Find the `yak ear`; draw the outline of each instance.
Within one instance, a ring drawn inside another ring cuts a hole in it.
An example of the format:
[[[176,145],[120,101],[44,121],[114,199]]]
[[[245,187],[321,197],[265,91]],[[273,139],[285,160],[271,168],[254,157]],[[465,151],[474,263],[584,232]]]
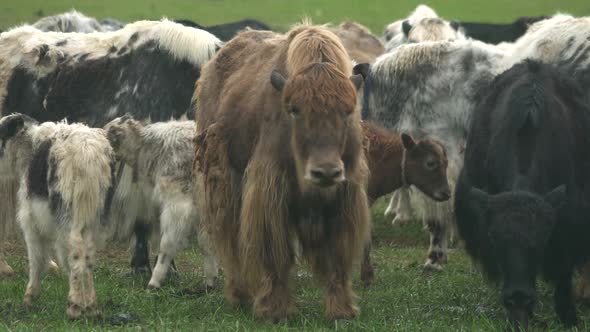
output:
[[[563,206],[566,202],[567,197],[566,192],[566,186],[562,184],[552,190],[544,196],[544,200],[550,204],[556,210]]]
[[[278,71],[274,70],[273,70],[271,74],[270,80],[272,85],[277,91],[282,92],[283,89],[285,85],[286,80],[285,79]]]
[[[364,78],[363,78],[362,74],[351,75],[350,79],[357,90],[358,91],[362,86],[364,82]]]
[[[479,208],[483,210],[487,210],[488,203],[491,197],[489,194],[477,188],[473,187],[469,189],[469,196],[471,201]]]
[[[402,22],[402,30],[404,34],[405,37],[407,38],[412,28],[412,25],[408,22],[410,21],[406,20]]]
[[[451,20],[450,25],[455,31],[459,31],[459,30],[461,26],[459,22],[457,21],[452,21]]]
[[[416,146],[416,143],[413,138],[409,135],[405,133],[402,133],[401,136],[403,146],[406,150],[410,150]]]
[[[369,63],[362,63],[354,66],[353,71],[354,76],[359,74],[362,75],[363,80],[366,80],[369,72],[369,67],[370,67]]]
[[[0,139],[5,141],[11,138],[17,134],[20,129],[24,126],[24,120],[23,116],[19,115],[12,115],[7,118],[0,126]]]

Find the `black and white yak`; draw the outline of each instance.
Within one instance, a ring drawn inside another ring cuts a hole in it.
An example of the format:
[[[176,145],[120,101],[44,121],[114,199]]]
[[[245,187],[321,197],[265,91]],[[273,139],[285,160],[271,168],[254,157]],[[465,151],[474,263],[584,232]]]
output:
[[[385,48],[386,52],[390,52],[401,45],[411,43],[417,43],[431,41],[452,41],[465,39],[464,35],[461,31],[454,28],[451,23],[440,18],[434,10],[425,5],[419,5],[407,18],[396,21],[388,25],[384,32]]]
[[[116,20],[109,18],[99,21],[93,17],[89,17],[75,10],[72,10],[67,12],[51,16],[44,17],[35,22],[32,26],[42,31],[65,32],[91,33],[94,32],[105,32],[118,30],[122,28],[124,24]]]
[[[116,118],[128,113],[140,121],[153,122],[184,118],[193,118],[191,99],[202,65],[208,61],[222,44],[216,37],[205,31],[187,27],[166,20],[158,21],[141,21],[129,24],[118,31],[86,34],[74,33],[44,32],[29,26],[16,28],[0,34],[0,116],[19,111],[41,122],[65,119],[71,122],[82,122],[94,127],[101,127]],[[142,248],[141,253],[134,256],[135,270],[150,269],[145,246],[139,241],[138,248]],[[3,212],[13,210],[14,200],[7,198],[0,203],[4,225],[13,223],[14,217]],[[5,261],[2,249],[6,232],[2,232],[0,240],[0,275],[13,272]],[[15,188],[15,183],[0,177],[0,188]]]
[[[554,299],[556,312],[563,323],[569,326],[577,323],[572,293],[572,272],[590,256],[588,241],[590,227],[588,198],[590,193],[590,106],[586,100],[586,91],[574,80],[553,66],[529,60],[516,65],[496,78],[474,112],[469,135],[466,143],[464,167],[457,183],[455,197],[455,209],[459,233],[465,242],[466,250],[483,269],[484,274],[502,286],[502,300],[512,322],[517,326],[522,325],[526,328],[537,297],[536,282],[540,275],[555,285]]]
[[[103,229],[107,227],[105,218],[113,192],[112,181],[114,161],[113,151],[104,130],[78,124],[56,123],[50,122],[41,124],[26,115],[14,114],[0,118],[0,166],[4,179],[15,180],[18,193],[18,209],[4,212],[16,215],[26,240],[29,262],[29,279],[24,298],[25,305],[30,305],[40,294],[40,278],[53,254],[69,275],[69,290],[67,315],[72,319],[84,314],[93,315],[97,313],[96,295],[93,280],[93,270],[96,263],[96,249],[103,239]],[[13,193],[4,191],[8,187],[2,187],[2,197],[7,197]]]
[[[363,117],[398,132],[407,132],[417,139],[435,139],[444,145],[448,158],[448,167],[447,172],[449,183],[453,189],[462,165],[462,152],[468,129],[469,120],[475,104],[484,89],[502,69],[507,61],[507,54],[493,46],[470,40],[458,40],[453,42],[425,42],[400,46],[393,51],[378,58],[376,63],[370,67],[364,88],[363,105]],[[399,189],[397,195],[393,198],[387,211],[393,211],[399,197],[399,201],[394,222],[402,222],[411,218],[409,208],[409,201],[430,232],[430,246],[425,267],[440,270],[447,259],[447,242],[454,220],[451,202],[437,203],[413,188]]]
[[[123,228],[132,226],[138,218],[144,221],[151,234],[156,238],[154,242],[159,243],[159,255],[148,288],[159,288],[166,276],[176,254],[188,244],[192,234],[198,234],[200,246],[204,255],[204,267],[207,287],[213,287],[218,271],[217,263],[211,251],[206,233],[201,231],[196,209],[195,199],[204,199],[200,193],[195,193],[192,183],[192,164],[195,156],[193,142],[195,135],[195,121],[171,121],[144,125],[129,116],[123,116],[108,123],[105,128],[109,140],[114,150],[116,158],[127,168],[118,180],[110,214],[121,223]]]

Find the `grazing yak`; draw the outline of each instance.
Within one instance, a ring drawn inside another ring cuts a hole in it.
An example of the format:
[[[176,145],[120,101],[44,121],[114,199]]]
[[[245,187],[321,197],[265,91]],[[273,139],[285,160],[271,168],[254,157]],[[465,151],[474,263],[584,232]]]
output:
[[[444,146],[436,141],[428,139],[420,141],[414,141],[410,135],[403,134],[401,135],[393,134],[387,130],[365,120],[362,124],[365,143],[364,150],[370,172],[370,177],[367,192],[370,205],[379,198],[392,192],[403,186],[412,185],[429,197],[441,201],[450,198],[451,194],[447,179],[447,158]],[[365,285],[371,285],[374,279],[374,271],[370,258],[370,243],[365,249],[361,266],[361,279]]]
[[[419,139],[429,138],[439,140],[444,146],[448,156],[448,177],[452,187],[456,181],[463,159],[461,153],[467,133],[470,115],[475,103],[482,91],[505,64],[507,55],[494,47],[477,41],[461,40],[452,42],[426,42],[415,44],[402,45],[391,53],[381,56],[370,69],[365,83],[363,97],[363,117],[398,132],[407,132]],[[437,202],[415,190],[410,190],[412,204],[432,235],[425,267],[440,270],[447,259],[447,238],[454,219],[450,203]],[[407,213],[410,197],[407,189],[399,189],[400,202],[395,221],[402,221],[411,218]]]
[[[206,26],[199,25],[199,24],[190,20],[184,19],[179,19],[174,21],[181,24],[187,26],[204,30],[209,32],[214,35],[218,38],[223,41],[228,41],[241,31],[248,29],[255,30],[262,30],[269,31],[273,29],[267,25],[259,21],[251,19],[245,19],[240,21],[221,24],[218,25]]]
[[[555,285],[555,309],[561,321],[568,326],[576,324],[576,312],[572,297],[572,275],[574,268],[580,266],[590,255],[588,240],[590,230],[588,192],[590,176],[590,110],[585,91],[573,80],[554,66],[528,60],[514,66],[496,78],[475,110],[466,146],[464,167],[458,180],[455,196],[455,208],[459,233],[465,241],[466,250],[483,269],[485,275],[502,285],[502,299],[513,324],[526,326],[536,300],[536,280],[539,274]]]
[[[363,135],[357,101],[357,91],[364,80],[360,74],[352,75],[352,64],[338,37],[325,28],[301,24],[282,36],[266,31],[244,31],[223,47],[204,68],[195,93],[197,126],[195,184],[205,192],[204,206],[199,208],[225,272],[225,299],[232,304],[253,302],[256,315],[277,321],[290,317],[295,310],[289,285],[290,274],[295,260],[294,243],[299,242],[303,259],[307,261],[325,291],[325,314],[328,319],[351,318],[358,314],[351,282],[352,269],[370,235],[370,217],[366,191],[368,171],[363,151]]]
[[[67,33],[72,32],[86,33],[114,31],[122,28],[124,24],[111,18],[98,21],[94,18],[88,17],[77,11],[71,9],[71,11],[56,15],[42,18],[33,24],[33,27],[46,32],[50,31]]]
[[[407,19],[397,21],[388,25],[385,31],[385,36],[386,44],[385,46],[386,52],[390,52],[401,45],[409,43],[417,43],[429,41],[449,41],[466,39],[462,32],[455,29],[451,26],[450,22],[441,19],[433,10],[426,6],[420,4],[416,9]]]
[[[114,159],[113,152],[103,129],[93,129],[81,124],[47,123],[40,124],[24,114],[14,114],[3,117],[0,121],[0,137],[2,141],[0,160],[3,176],[17,182],[18,194],[18,212],[13,210],[23,231],[27,246],[29,262],[29,279],[24,298],[25,305],[30,305],[40,294],[40,276],[47,266],[51,252],[56,255],[60,264],[69,274],[69,290],[67,315],[71,318],[78,318],[81,314],[93,315],[97,313],[96,295],[93,283],[93,270],[96,263],[95,255],[106,223],[105,213],[109,206],[113,191],[112,182]],[[2,191],[3,198],[13,193]]]
[[[216,260],[210,252],[206,234],[197,230],[199,226],[194,199],[202,199],[202,195],[195,195],[192,183],[192,165],[194,158],[193,140],[195,135],[195,121],[172,121],[143,125],[129,116],[124,116],[113,120],[104,127],[117,159],[130,168],[133,176],[118,179],[118,183],[112,206],[113,212],[129,217],[116,220],[127,224],[118,226],[128,228],[135,223],[136,217],[146,221],[152,233],[158,235],[159,251],[157,262],[148,285],[151,288],[159,288],[163,281],[176,254],[188,244],[191,235],[197,232],[199,236],[199,242],[205,256],[205,271],[207,286],[213,287],[218,270]],[[130,186],[139,186],[135,190]]]
[[[515,41],[527,32],[527,30],[531,24],[547,19],[547,16],[537,16],[533,17],[520,17],[513,22],[508,24],[483,23],[473,22],[451,21],[451,25],[454,29],[463,33],[466,37],[476,39],[489,44],[497,44],[505,42],[513,42]]]
[[[41,122],[67,119],[71,122],[83,122],[93,127],[101,127],[115,118],[130,113],[135,119],[155,122],[186,117],[192,118],[191,99],[195,83],[199,76],[201,66],[212,57],[221,44],[217,38],[205,31],[189,28],[166,20],[158,21],[141,21],[129,24],[117,31],[91,34],[47,32],[24,26],[0,34],[0,115],[21,112]],[[149,269],[145,243],[138,242],[138,248],[143,248],[142,253],[134,259],[136,271]],[[12,199],[4,199],[0,205],[0,211],[14,210]],[[0,272],[10,273],[8,266],[0,254]],[[0,188],[16,187],[14,183],[0,178]],[[15,217],[4,215],[3,222],[11,224]],[[5,239],[0,237],[0,253]]]
[[[344,47],[348,53],[351,59],[357,63],[374,63],[377,57],[384,53],[385,50],[383,45],[380,40],[371,33],[369,29],[362,25],[355,22],[348,21],[342,23],[336,28],[331,29],[340,39]]]

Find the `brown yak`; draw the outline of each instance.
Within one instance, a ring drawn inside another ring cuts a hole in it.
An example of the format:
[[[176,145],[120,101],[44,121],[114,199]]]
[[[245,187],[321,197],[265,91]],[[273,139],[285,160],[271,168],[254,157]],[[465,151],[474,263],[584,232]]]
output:
[[[302,254],[325,291],[325,314],[328,319],[352,318],[358,314],[351,282],[351,274],[354,263],[361,255],[370,231],[369,207],[366,192],[368,171],[362,148],[362,134],[360,111],[357,107],[357,91],[362,84],[362,75],[352,75],[352,64],[338,37],[325,28],[303,25],[294,28],[285,35],[255,31],[243,32],[227,43],[201,71],[201,80],[195,91],[197,125],[195,186],[204,186],[206,199],[201,213],[225,272],[225,298],[232,304],[253,302],[256,315],[276,322],[287,318],[295,312],[288,283],[295,256],[293,244],[296,240],[301,244]]]
[[[379,198],[396,190],[403,186],[413,185],[428,196],[437,201],[449,200],[451,194],[446,175],[448,162],[445,148],[439,142],[429,139],[414,141],[411,136],[404,134],[398,135],[391,132],[370,122],[366,121],[362,123],[365,142],[364,149],[370,172],[370,178],[367,193],[370,204]],[[372,284],[374,277],[374,270],[370,260],[371,241],[365,248],[361,268],[361,279],[366,286]]]
[[[347,21],[342,23],[336,28],[331,29],[340,39],[344,47],[348,53],[351,59],[358,63],[374,63],[377,57],[386,52],[384,46],[380,40],[370,32],[368,28],[356,22]]]

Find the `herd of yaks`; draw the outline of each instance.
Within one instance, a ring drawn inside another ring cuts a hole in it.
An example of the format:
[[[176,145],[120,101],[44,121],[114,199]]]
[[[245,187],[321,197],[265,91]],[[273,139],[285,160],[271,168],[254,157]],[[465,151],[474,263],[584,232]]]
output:
[[[177,253],[197,234],[205,257],[206,285],[213,286],[220,264],[225,276],[225,297],[231,304],[253,304],[256,315],[279,322],[295,312],[289,289],[290,273],[297,259],[307,261],[324,290],[327,319],[351,318],[358,314],[350,276],[357,259],[362,257],[361,280],[371,285],[375,274],[370,261],[370,203],[395,191],[386,213],[395,215],[394,223],[409,219],[413,209],[432,234],[425,267],[441,270],[447,260],[447,242],[456,230],[470,256],[488,278],[501,284],[503,302],[512,323],[526,327],[536,300],[536,279],[540,275],[555,285],[555,310],[564,325],[577,324],[573,293],[588,294],[590,220],[590,19],[558,14],[551,17],[522,18],[506,25],[444,21],[428,6],[420,5],[410,16],[387,26],[382,40],[357,23],[347,22],[337,27],[298,24],[285,34],[273,33],[265,24],[251,20],[206,28],[190,21],[141,21],[125,24],[109,19],[98,21],[75,12],[44,18],[35,24],[16,27],[0,34],[0,192],[0,277],[12,274],[3,250],[9,227],[18,220],[27,245],[30,269],[24,301],[29,304],[40,295],[40,274],[56,260],[69,274],[69,318],[98,313],[93,281],[96,250],[108,240],[134,240],[132,266],[137,271],[150,271],[148,238],[159,244],[159,253],[148,287],[160,287]],[[575,268],[583,275],[575,291],[572,278]]]

